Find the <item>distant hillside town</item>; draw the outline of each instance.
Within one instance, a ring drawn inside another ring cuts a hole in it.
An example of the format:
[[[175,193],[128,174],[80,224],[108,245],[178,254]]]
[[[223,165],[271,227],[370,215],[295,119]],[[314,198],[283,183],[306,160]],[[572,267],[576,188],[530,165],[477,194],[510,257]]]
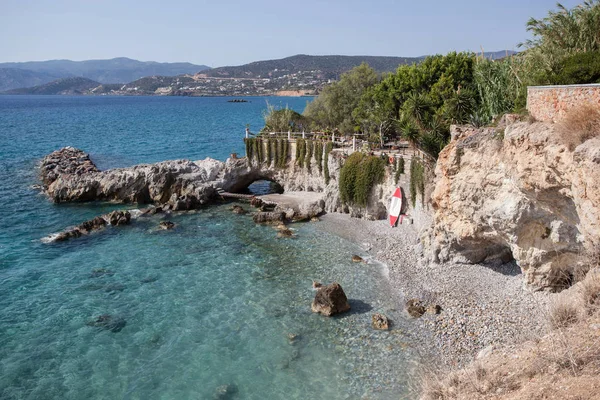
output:
[[[0,63],[0,94],[58,95],[132,95],[193,96],[260,96],[271,95],[308,96],[317,95],[324,86],[339,79],[342,74],[363,63],[367,63],[379,73],[393,72],[401,65],[419,63],[423,58],[363,56],[319,56],[298,55],[277,60],[258,61],[240,66],[214,68],[186,63],[167,63],[145,62],[123,58],[107,60],[93,60],[76,62],[67,60],[17,63]],[[513,52],[498,52],[487,55],[494,59]]]

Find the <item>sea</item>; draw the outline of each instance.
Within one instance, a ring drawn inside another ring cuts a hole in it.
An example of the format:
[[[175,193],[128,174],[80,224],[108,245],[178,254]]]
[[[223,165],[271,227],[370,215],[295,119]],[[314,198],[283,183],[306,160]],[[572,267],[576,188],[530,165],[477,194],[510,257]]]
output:
[[[396,399],[405,397],[415,351],[406,329],[409,322],[402,316],[386,277],[386,267],[363,250],[368,244],[353,243],[324,231],[318,223],[293,224],[293,239],[279,239],[272,227],[255,225],[249,215],[241,216],[230,212],[231,204],[221,204],[168,216],[177,226],[171,232],[157,229],[164,216],[137,219],[129,226],[112,228],[64,243],[43,243],[42,238],[112,210],[137,207],[106,203],[54,204],[38,191],[40,158],[67,145],[87,151],[100,170],[175,159],[199,160],[208,157],[224,160],[232,153],[244,154],[243,137],[247,124],[254,133],[262,128],[267,104],[302,112],[310,98],[252,97],[245,103],[230,103],[230,98],[38,96],[0,96],[0,399],[14,399]],[[312,281],[340,282],[350,300],[351,312],[330,318],[311,313]],[[371,315],[382,311],[394,321],[391,331],[376,331],[371,328]],[[119,322],[119,329],[104,329],[92,323],[104,314]],[[369,263],[352,263],[352,254],[363,255]],[[248,190],[260,192],[270,187],[259,182]]]

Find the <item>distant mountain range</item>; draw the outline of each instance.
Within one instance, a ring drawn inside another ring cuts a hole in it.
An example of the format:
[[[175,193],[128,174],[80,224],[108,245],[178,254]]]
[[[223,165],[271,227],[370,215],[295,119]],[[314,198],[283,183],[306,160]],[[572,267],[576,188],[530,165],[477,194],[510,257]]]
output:
[[[367,56],[350,56],[332,55],[324,56],[296,55],[287,58],[253,62],[245,65],[220,67],[205,71],[205,75],[210,77],[233,78],[278,78],[291,73],[311,71],[320,71],[324,79],[338,79],[341,74],[364,62],[368,64],[378,72],[391,72],[396,70],[399,65],[415,63],[420,61],[424,57],[417,57],[413,58],[407,57]]]
[[[343,56],[336,55],[326,56],[295,55],[287,58],[253,62],[245,65],[214,68],[186,63],[170,63],[142,62],[125,58],[106,60],[93,60],[77,62],[67,60],[15,63],[0,63],[0,92],[8,94],[74,94],[149,95],[212,96],[229,95],[233,96],[268,95],[283,92],[313,95],[318,93],[329,81],[339,79],[341,74],[365,62],[379,72],[393,72],[401,65],[421,62],[426,57]],[[485,53],[486,58],[498,59],[515,54],[514,50]]]
[[[60,78],[75,77],[84,77],[102,83],[127,83],[143,77],[157,75],[172,76],[184,74],[193,74],[211,68],[205,65],[197,65],[189,63],[160,63],[151,61],[147,62],[139,61],[127,58],[115,58],[106,60],[93,60],[79,61],[61,60],[9,63],[0,63],[0,92],[16,88],[31,87],[47,83]]]

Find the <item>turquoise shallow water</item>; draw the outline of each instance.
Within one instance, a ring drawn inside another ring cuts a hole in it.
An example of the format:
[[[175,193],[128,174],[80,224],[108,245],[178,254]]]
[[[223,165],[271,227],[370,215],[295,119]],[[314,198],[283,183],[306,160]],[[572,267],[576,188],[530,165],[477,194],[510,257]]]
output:
[[[175,231],[158,231],[159,216],[138,219],[131,226],[111,229],[66,243],[44,245],[39,238],[120,206],[105,204],[54,205],[30,187],[37,182],[36,164],[42,156],[66,144],[86,149],[102,169],[176,158],[200,159],[208,156],[223,159],[232,151],[243,152],[242,134],[246,123],[259,130],[266,99],[252,99],[251,103],[232,104],[221,98],[89,97],[0,97],[0,276],[0,399],[212,399],[220,386],[229,384],[229,399],[296,399],[397,398],[404,391],[406,362],[413,357],[402,330],[403,320],[393,304],[381,264],[352,264],[350,256],[361,251],[356,245],[321,231],[318,223],[294,225],[296,239],[277,239],[273,228],[252,224],[251,217],[232,214],[226,204],[168,217],[177,224]],[[310,313],[312,279],[341,282],[354,310],[345,316],[329,319]],[[127,321],[118,333],[91,327],[85,323],[105,313]],[[394,319],[397,330],[377,333],[369,328],[372,312],[383,311]],[[271,98],[269,102],[302,111],[307,99]]]

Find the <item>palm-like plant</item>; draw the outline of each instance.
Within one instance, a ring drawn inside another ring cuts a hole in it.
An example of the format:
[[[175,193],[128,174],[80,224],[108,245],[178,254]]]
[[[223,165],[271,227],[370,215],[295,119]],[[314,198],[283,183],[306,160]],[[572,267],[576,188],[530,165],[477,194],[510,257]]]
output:
[[[600,50],[600,0],[586,0],[580,5],[568,10],[563,4],[557,3],[558,11],[550,11],[547,17],[542,19],[531,18],[527,24],[527,29],[534,37],[518,46],[527,48],[527,55],[532,69],[542,69],[549,72],[555,71],[556,67],[564,57],[579,53]]]
[[[430,102],[424,93],[418,93],[415,91],[411,91],[408,96],[402,107],[401,112],[402,118],[411,118],[422,130],[432,114],[432,107]]]

